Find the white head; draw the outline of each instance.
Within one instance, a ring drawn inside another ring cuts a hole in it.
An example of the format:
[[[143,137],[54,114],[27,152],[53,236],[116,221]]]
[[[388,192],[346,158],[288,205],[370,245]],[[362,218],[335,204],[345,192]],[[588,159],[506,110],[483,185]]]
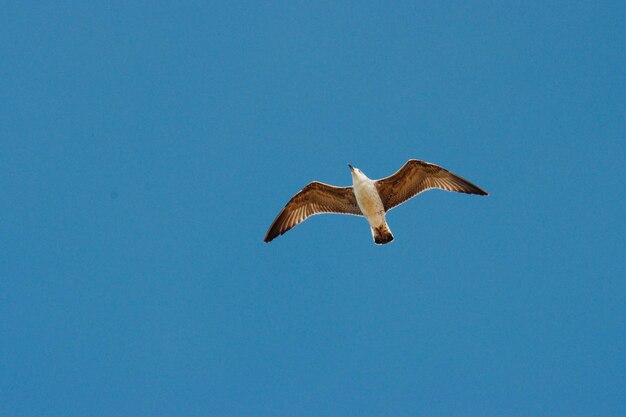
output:
[[[348,163],[349,168],[350,168],[353,181],[353,183],[360,181],[368,180],[369,179],[360,169],[356,168],[349,164]]]

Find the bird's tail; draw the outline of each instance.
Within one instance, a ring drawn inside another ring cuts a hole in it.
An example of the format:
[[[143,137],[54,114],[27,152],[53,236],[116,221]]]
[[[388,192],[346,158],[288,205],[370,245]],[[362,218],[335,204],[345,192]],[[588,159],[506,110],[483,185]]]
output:
[[[377,244],[386,244],[391,242],[394,238],[386,222],[381,225],[377,227],[371,227],[371,229],[374,241]]]

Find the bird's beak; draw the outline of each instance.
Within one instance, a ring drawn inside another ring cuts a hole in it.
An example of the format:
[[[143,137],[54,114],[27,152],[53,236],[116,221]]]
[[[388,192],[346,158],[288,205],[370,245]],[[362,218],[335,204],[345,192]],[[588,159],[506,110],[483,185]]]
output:
[[[349,167],[352,172],[354,169],[351,164],[348,164]]]

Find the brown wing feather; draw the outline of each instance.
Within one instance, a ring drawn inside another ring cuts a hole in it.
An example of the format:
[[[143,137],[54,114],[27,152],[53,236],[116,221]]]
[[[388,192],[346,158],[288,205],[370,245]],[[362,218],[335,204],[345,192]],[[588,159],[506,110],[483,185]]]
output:
[[[402,168],[392,175],[386,178],[381,179],[376,182],[377,188],[386,211],[401,204],[411,198],[422,192],[432,188],[438,188],[447,191],[451,191],[471,194],[488,195],[488,193],[474,184],[439,166],[422,161],[416,160],[409,160]]]
[[[283,234],[309,217],[316,214],[325,213],[332,213],[358,215],[363,215],[358,206],[352,187],[337,187],[318,182],[312,182],[305,187],[290,200],[272,223],[264,239],[264,242],[269,242],[278,236]]]

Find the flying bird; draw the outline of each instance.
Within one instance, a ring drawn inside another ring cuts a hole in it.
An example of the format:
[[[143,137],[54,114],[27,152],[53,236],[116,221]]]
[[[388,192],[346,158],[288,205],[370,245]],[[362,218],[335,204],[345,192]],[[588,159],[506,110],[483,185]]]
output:
[[[272,223],[264,239],[266,243],[285,233],[311,216],[324,213],[332,213],[364,216],[369,223],[375,244],[385,244],[391,242],[394,238],[387,224],[385,216],[388,211],[426,190],[436,188],[448,191],[487,196],[488,193],[474,184],[437,165],[418,160],[412,159],[391,176],[377,180],[370,179],[360,170],[348,164],[352,176],[353,186],[345,187],[338,187],[315,181],[307,185],[290,200]]]

